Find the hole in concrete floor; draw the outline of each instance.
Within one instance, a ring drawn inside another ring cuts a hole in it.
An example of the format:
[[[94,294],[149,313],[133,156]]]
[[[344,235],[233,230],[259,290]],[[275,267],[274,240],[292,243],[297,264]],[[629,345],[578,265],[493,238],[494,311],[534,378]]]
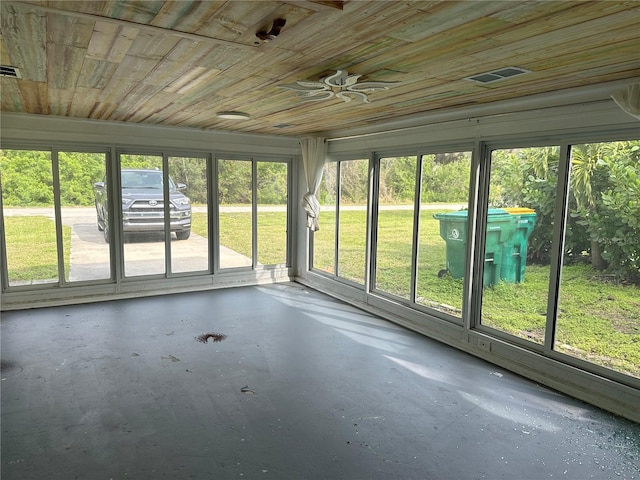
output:
[[[1,361],[0,362],[0,372],[4,372],[14,368],[18,368],[16,364],[10,361],[7,361],[3,360]]]
[[[226,338],[226,335],[219,333],[207,333],[195,337],[196,340],[202,343],[208,343],[209,338],[213,339],[213,342],[220,342]]]

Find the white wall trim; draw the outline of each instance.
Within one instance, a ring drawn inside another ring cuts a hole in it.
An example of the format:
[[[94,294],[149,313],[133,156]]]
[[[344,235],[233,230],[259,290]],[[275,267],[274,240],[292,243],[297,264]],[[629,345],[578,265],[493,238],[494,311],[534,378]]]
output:
[[[238,152],[248,153],[252,150],[265,154],[297,155],[299,151],[298,138],[262,135],[142,124],[28,114],[0,113],[0,137],[3,142],[31,142],[35,140],[56,145],[62,143],[102,145],[113,145],[121,147],[163,148],[182,151],[186,150]]]
[[[465,118],[438,123],[413,126],[390,131],[351,137],[333,138],[329,144],[329,156],[344,156],[353,152],[374,151],[402,148],[423,147],[428,144],[437,143],[456,143],[481,140],[488,141],[535,135],[539,137],[544,136],[571,136],[587,130],[596,130],[603,133],[634,129],[638,129],[640,124],[630,116],[619,109],[613,100],[563,106],[549,107],[524,112],[510,113]]]
[[[640,76],[632,78],[561,90],[554,92],[537,94],[511,99],[465,107],[430,111],[426,108],[425,112],[407,116],[389,121],[381,121],[371,125],[338,131],[329,131],[322,134],[331,141],[339,141],[391,132],[395,130],[432,125],[440,125],[454,121],[485,118],[507,114],[534,112],[549,108],[585,105],[592,103],[602,103],[620,110],[611,97],[612,93],[633,83],[640,81]]]
[[[288,268],[282,267],[272,269],[252,270],[240,269],[208,275],[184,276],[169,278],[130,278],[121,283],[109,283],[86,285],[72,285],[58,288],[36,289],[16,289],[2,294],[2,310],[7,311],[78,304],[179,293],[243,286],[248,286],[293,281]]]

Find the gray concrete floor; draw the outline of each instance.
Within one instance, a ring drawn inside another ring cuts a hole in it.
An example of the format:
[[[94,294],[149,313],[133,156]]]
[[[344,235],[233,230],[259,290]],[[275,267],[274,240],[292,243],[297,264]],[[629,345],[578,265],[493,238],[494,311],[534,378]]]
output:
[[[379,319],[296,284],[281,284],[6,313],[2,317],[1,472],[2,480],[49,479],[390,479],[467,480],[490,479],[640,479],[640,426],[550,390],[480,360]],[[199,343],[195,336],[220,332],[228,337],[219,343]]]

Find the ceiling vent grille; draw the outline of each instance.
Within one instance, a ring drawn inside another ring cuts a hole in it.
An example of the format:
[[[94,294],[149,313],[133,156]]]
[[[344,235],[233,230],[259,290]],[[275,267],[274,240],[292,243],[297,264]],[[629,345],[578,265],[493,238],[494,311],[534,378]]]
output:
[[[503,80],[516,76],[522,75],[530,72],[530,71],[517,67],[507,67],[496,70],[471,76],[464,79],[468,80],[473,81],[477,83],[485,84]]]
[[[0,76],[3,76],[13,78],[21,78],[20,71],[16,68],[11,66],[1,65],[0,66]]]

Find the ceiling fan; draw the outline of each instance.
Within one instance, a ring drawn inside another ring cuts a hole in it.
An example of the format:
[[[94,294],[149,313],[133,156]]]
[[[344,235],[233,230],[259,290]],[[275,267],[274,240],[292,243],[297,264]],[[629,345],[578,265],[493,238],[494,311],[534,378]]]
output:
[[[367,93],[386,90],[401,83],[402,82],[395,82],[369,81],[358,83],[358,79],[363,75],[357,74],[349,75],[346,70],[337,70],[336,73],[325,77],[318,81],[300,80],[293,84],[281,85],[278,87],[295,91],[303,102],[326,100],[335,97],[349,103],[352,99],[358,99],[365,103],[370,103]]]

